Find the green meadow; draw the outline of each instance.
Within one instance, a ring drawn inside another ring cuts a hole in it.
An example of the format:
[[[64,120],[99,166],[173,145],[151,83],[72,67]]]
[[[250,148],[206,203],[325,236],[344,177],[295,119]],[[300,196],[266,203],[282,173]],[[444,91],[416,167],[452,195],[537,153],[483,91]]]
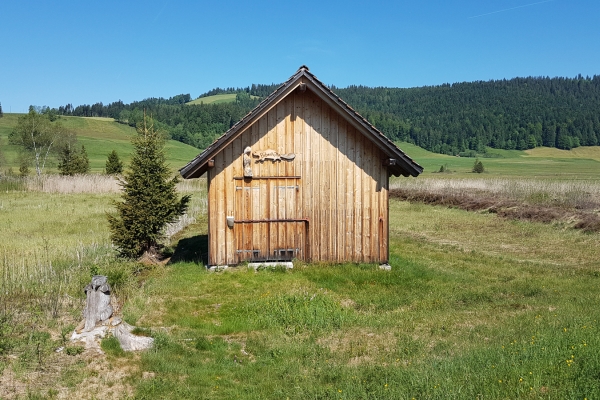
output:
[[[119,123],[109,118],[90,118],[62,116],[58,121],[70,131],[76,134],[80,145],[84,145],[89,158],[92,173],[99,173],[103,171],[108,155],[112,150],[116,150],[121,160],[127,163],[131,152],[133,148],[130,142],[131,136],[135,134],[135,129],[124,124]],[[4,155],[6,166],[0,162],[0,170],[11,167],[17,172],[19,167],[17,162],[18,146],[8,145],[8,135],[17,123],[18,117],[22,114],[4,114],[4,118],[0,118],[0,149]],[[173,170],[178,170],[197,155],[200,151],[193,147],[170,139],[166,145],[168,161]],[[50,162],[48,166],[48,172],[57,173],[56,162]]]
[[[505,150],[488,148],[486,155],[478,158],[483,163],[485,170],[481,177],[528,179],[566,179],[583,180],[600,178],[600,146],[580,147],[570,150],[540,147],[534,149],[522,151],[518,150]],[[434,176],[438,177],[459,178],[473,177],[472,170],[475,158],[450,156],[433,153],[411,144],[400,142],[398,146],[425,169],[423,177]],[[438,174],[441,166],[450,173]]]
[[[189,217],[164,243],[170,261],[156,265],[120,261],[111,247],[105,215],[119,197],[110,179],[99,181],[92,175],[72,178],[49,176],[41,183],[33,178],[11,186],[0,182],[0,388],[1,399],[107,398],[172,399],[561,399],[600,399],[600,235],[570,228],[569,224],[514,221],[491,214],[390,199],[390,271],[380,270],[377,265],[296,263],[292,271],[277,268],[255,271],[243,265],[220,272],[208,272],[202,262],[206,249],[206,182],[202,179],[179,184],[180,192],[194,195]],[[525,181],[527,199],[553,199],[547,191],[557,189],[556,197],[573,198],[573,191],[599,192],[600,148],[578,148],[567,152],[542,148],[526,151],[489,151],[494,157],[480,158],[486,170],[482,175],[470,172],[475,159],[437,155],[404,143],[399,146],[426,169],[418,178],[394,178],[395,182],[471,181],[503,182],[496,190],[513,190]],[[80,319],[84,303],[83,288],[94,274],[108,275],[121,315],[142,334],[155,337],[155,348],[138,354],[122,353],[112,337],[102,340],[103,355],[67,340]],[[100,172],[113,143],[124,147],[133,131],[112,121],[64,118],[96,160],[94,170]],[[176,144],[167,147],[168,160],[176,167],[198,153]],[[0,120],[0,135],[5,141],[12,113]],[[451,172],[437,173],[442,164]]]
[[[193,100],[185,104],[191,105],[196,104],[207,104],[205,105],[211,104],[228,103],[235,102],[237,94],[233,93],[234,94],[221,94],[203,97]],[[251,96],[254,99],[259,97],[257,96]]]

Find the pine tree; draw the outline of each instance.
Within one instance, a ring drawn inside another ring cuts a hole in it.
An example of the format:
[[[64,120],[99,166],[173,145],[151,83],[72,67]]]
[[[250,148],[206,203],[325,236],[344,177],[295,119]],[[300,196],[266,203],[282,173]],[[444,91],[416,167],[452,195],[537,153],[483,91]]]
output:
[[[1,119],[4,115],[3,114],[1,103],[0,104],[0,117]]]
[[[61,174],[71,176],[75,174],[83,174],[88,173],[90,169],[88,156],[84,146],[82,145],[80,152],[76,152],[71,144],[67,142],[59,154],[59,161],[58,168]]]
[[[106,174],[111,175],[122,174],[123,170],[123,164],[115,150],[113,150],[108,156],[106,163],[105,170]]]
[[[90,172],[89,158],[85,149],[84,145],[81,145],[81,150],[77,157],[77,161],[76,168],[77,172],[75,173],[84,174]]]
[[[77,154],[73,150],[71,144],[67,143],[60,152],[58,157],[59,159],[58,169],[61,175],[65,175],[70,176],[74,175],[74,160]]]
[[[137,130],[138,134],[132,140],[134,151],[129,168],[120,182],[123,190],[122,195],[122,202],[115,202],[117,214],[107,216],[111,234],[111,239],[122,257],[136,258],[146,253],[153,255],[158,251],[158,242],[163,237],[162,231],[167,224],[174,221],[186,211],[191,196],[184,196],[178,200],[176,189],[177,177],[170,178],[171,172],[166,164],[164,150],[164,140],[155,129],[150,118],[149,122],[144,114],[144,119]]]

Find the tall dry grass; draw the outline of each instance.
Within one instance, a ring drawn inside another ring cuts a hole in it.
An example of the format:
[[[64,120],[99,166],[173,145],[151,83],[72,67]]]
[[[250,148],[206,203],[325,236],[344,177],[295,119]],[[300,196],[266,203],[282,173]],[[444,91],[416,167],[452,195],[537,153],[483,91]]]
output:
[[[63,194],[78,193],[89,193],[93,194],[114,193],[119,193],[121,189],[118,176],[95,174],[83,174],[81,175],[68,176],[56,175],[48,175],[28,177],[24,179],[25,186],[27,190],[48,193],[59,193]],[[190,180],[180,180],[177,185],[177,191],[184,193],[192,193],[206,189],[206,178]]]
[[[48,193],[58,193],[62,194],[83,193],[99,194],[108,193],[119,193],[121,188],[116,177],[108,175],[89,174],[83,175],[68,176],[56,175],[45,175],[38,177],[27,177],[26,182],[27,190]]]
[[[560,206],[582,209],[595,209],[600,208],[600,181],[574,181],[556,180],[483,178],[479,179],[460,179],[421,178],[417,179],[403,179],[395,181],[390,185],[390,189],[399,189],[429,193],[439,195],[458,196],[468,194],[480,196],[490,196],[500,199],[508,200],[525,201],[541,205]]]

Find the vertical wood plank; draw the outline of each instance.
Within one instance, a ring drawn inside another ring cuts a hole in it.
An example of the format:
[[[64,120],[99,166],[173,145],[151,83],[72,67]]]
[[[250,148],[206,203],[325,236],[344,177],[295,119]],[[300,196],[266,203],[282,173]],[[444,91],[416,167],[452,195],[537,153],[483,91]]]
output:
[[[343,153],[342,146],[339,139],[339,117],[336,112],[331,112],[331,124],[330,135],[332,146],[335,152],[334,159],[332,162],[333,166],[332,179],[333,185],[331,210],[332,208],[332,224],[335,224],[335,230],[332,234],[332,246],[335,252],[334,255],[335,262],[342,262],[344,245],[343,238],[343,228],[344,220],[340,214],[340,210],[344,207],[339,204],[343,202],[342,193],[345,186],[345,182],[340,176],[340,167],[343,162]]]
[[[275,108],[269,111],[267,115],[268,126],[267,130],[266,139],[266,147],[260,149],[265,150],[270,149],[277,150],[277,106]],[[278,174],[277,170],[277,166],[272,162],[263,162],[262,165],[265,169],[266,175],[271,176],[275,176]]]
[[[276,106],[277,124],[276,128],[277,142],[276,152],[280,154],[286,154],[286,107],[287,99],[285,99]],[[279,186],[278,193],[278,218],[283,220],[286,212],[285,185],[285,181],[278,180],[275,184]],[[288,224],[286,223],[278,223],[278,249],[284,248],[285,246],[287,236]],[[286,176],[286,167],[287,161],[279,161],[273,163],[276,169],[276,176]]]
[[[293,151],[296,155],[294,162],[294,175],[302,177],[295,182],[298,186],[298,190],[296,194],[296,210],[295,214],[297,218],[305,218],[306,214],[303,208],[303,194],[305,182],[306,182],[304,169],[306,153],[304,147],[304,134],[303,130],[304,126],[303,96],[296,92],[294,95],[294,142]],[[304,237],[305,227],[305,223],[296,224],[298,243],[300,250],[298,256],[301,260],[306,261],[308,256]]]
[[[271,148],[280,154],[285,154],[286,145],[285,141],[286,135],[286,113],[285,100],[276,105],[276,125],[275,129],[276,135],[276,147]],[[285,167],[286,161],[281,161],[279,162],[274,162],[275,172],[274,176],[285,176]]]
[[[372,164],[372,155],[371,150],[372,146],[371,142],[362,135],[364,139],[362,148],[363,158],[362,178],[363,182],[363,188],[362,192],[363,196],[362,206],[363,212],[363,221],[362,225],[363,231],[362,235],[363,241],[363,259],[366,263],[371,261],[371,214],[372,206],[371,202]]]
[[[254,123],[251,128],[250,137],[250,145],[253,153],[259,149],[260,129],[261,119],[260,119]],[[255,163],[255,159],[251,154],[251,163],[254,176],[260,176],[261,171],[257,163]]]
[[[217,249],[216,254],[216,260],[215,258],[216,265],[223,265],[226,261],[226,237],[225,228],[226,230],[225,215],[226,211],[224,201],[224,168],[225,160],[224,153],[221,152],[215,156],[215,165],[213,168],[215,173],[215,177],[214,181],[216,201],[216,216],[215,221],[217,237],[216,244]]]
[[[293,106],[293,96],[291,95],[285,99],[284,106],[285,106],[284,113],[284,145],[283,154],[293,153],[294,129],[292,120]],[[283,164],[283,174],[286,176],[293,176],[294,167],[294,162],[284,161]]]
[[[330,141],[330,123],[329,106],[320,100],[320,107],[321,125],[320,129],[321,135],[320,141],[321,145],[321,153],[320,162],[322,170],[320,176],[320,182],[321,198],[320,205],[322,218],[321,221],[321,235],[320,239],[322,247],[321,254],[321,261],[330,261],[332,256],[331,243],[331,235],[335,228],[331,224],[330,216],[331,206],[331,198],[332,186],[331,175],[332,165],[331,161],[333,157],[332,148]]]
[[[239,176],[243,176],[243,162],[242,157],[243,149],[242,145],[244,134],[243,132],[239,137],[234,140],[231,145],[232,149],[232,164],[228,167],[231,169],[231,173],[232,177]]]
[[[339,261],[338,254],[338,238],[339,224],[337,220],[337,212],[338,208],[337,199],[338,188],[341,183],[337,180],[338,160],[339,153],[337,139],[337,114],[331,107],[327,107],[329,116],[329,146],[331,153],[329,163],[330,170],[329,175],[330,184],[329,221],[330,228],[329,233],[330,253],[329,258],[333,261]]]
[[[352,129],[356,144],[355,153],[354,180],[355,184],[355,227],[354,238],[355,242],[354,246],[355,256],[355,260],[361,262],[363,261],[362,230],[363,207],[362,198],[362,191],[363,189],[362,184],[363,152],[362,153],[363,146],[362,134],[356,132],[354,128]]]
[[[260,198],[261,194],[260,189],[260,180],[253,180],[251,183],[252,188],[251,193],[251,209],[249,213],[251,219],[256,220],[261,219],[260,210]],[[260,224],[252,224],[251,231],[251,245],[253,250],[262,250],[261,245],[261,235],[260,230],[261,228]]]
[[[351,131],[351,126],[346,122],[344,132],[345,132],[346,144],[347,159],[345,163],[346,174],[345,179],[346,188],[345,189],[346,194],[345,211],[345,242],[346,246],[345,253],[345,258],[350,261],[355,261],[354,248],[354,234],[355,226],[354,221],[355,199],[354,171],[355,155],[355,143],[354,136]]]
[[[278,211],[278,191],[276,186],[277,184],[276,180],[267,180],[267,186],[269,193],[269,214],[268,219],[277,219]],[[277,223],[268,223],[269,237],[269,256],[274,256],[274,251],[278,246],[279,228]]]
[[[387,196],[388,192],[388,171],[386,167],[382,167],[380,171],[380,186],[381,190],[379,196],[379,212],[382,223],[382,227],[380,239],[380,258],[381,262],[389,262],[388,255],[388,226],[389,222],[388,217],[388,209],[389,205]]]
[[[321,163],[322,155],[321,151],[322,146],[321,128],[321,116],[320,99],[315,95],[311,93],[311,124],[312,128],[311,132],[312,150],[312,181],[315,186],[315,190],[313,202],[314,212],[314,222],[313,226],[314,238],[312,246],[315,257],[317,261],[322,261],[322,238],[321,234],[322,230],[322,210],[323,194],[321,188],[322,165]]]
[[[216,230],[217,226],[215,218],[216,212],[216,205],[215,185],[213,179],[214,173],[214,169],[209,169],[207,173],[207,181],[208,203],[207,211],[208,215],[208,266],[216,265],[216,255],[218,250],[216,246],[217,238]]]
[[[260,187],[259,192],[260,199],[259,210],[259,215],[256,219],[270,219],[269,210],[269,195],[268,180],[260,180],[259,183]],[[261,252],[261,257],[268,257],[270,250],[270,227],[268,223],[262,223],[258,224],[259,228],[259,241]]]
[[[223,183],[223,200],[225,204],[225,217],[234,215],[233,208],[234,197],[232,188],[233,178],[233,143],[223,149],[224,157],[225,161],[223,174],[224,178]],[[225,230],[225,244],[226,264],[235,264],[237,261],[234,256],[235,252],[234,245],[234,234],[235,226],[234,229],[226,227]]]

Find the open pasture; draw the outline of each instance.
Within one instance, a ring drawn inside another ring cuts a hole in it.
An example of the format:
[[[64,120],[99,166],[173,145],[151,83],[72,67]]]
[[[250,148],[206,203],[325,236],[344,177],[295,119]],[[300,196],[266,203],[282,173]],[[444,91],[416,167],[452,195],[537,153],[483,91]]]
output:
[[[236,101],[237,96],[234,92],[229,94],[221,94],[203,97],[196,99],[185,104],[189,105],[207,104],[231,103]],[[253,99],[258,97],[256,96],[251,96]]]
[[[579,180],[598,180],[600,176],[600,146],[581,147],[567,151],[542,147],[524,151],[514,150],[502,150],[488,148],[488,157],[479,157],[483,164],[486,171],[477,178],[493,178]],[[450,156],[433,153],[408,143],[398,143],[399,147],[425,168],[425,172],[418,179],[425,177],[450,178],[465,178],[477,175],[471,172],[476,158]],[[441,166],[451,172],[445,173],[438,173]]]

